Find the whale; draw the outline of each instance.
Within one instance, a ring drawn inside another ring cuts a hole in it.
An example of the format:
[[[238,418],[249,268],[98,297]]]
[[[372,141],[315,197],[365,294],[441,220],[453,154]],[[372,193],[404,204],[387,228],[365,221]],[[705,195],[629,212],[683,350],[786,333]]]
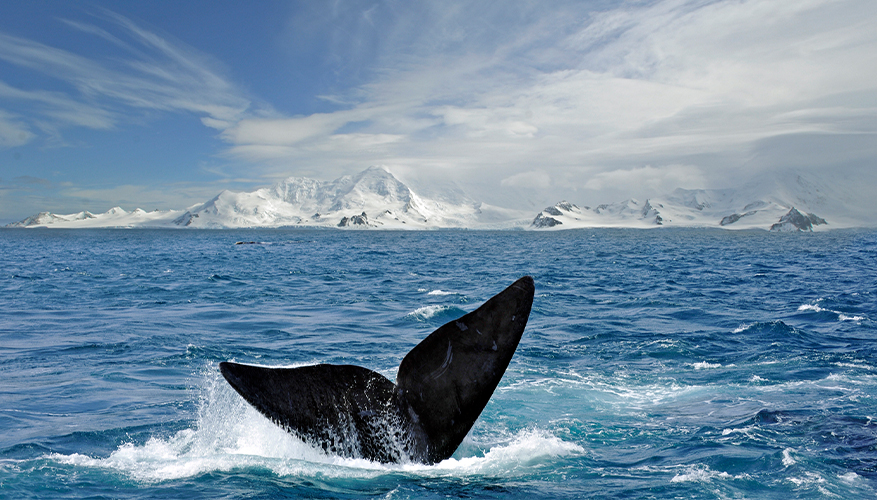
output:
[[[384,463],[414,463],[435,464],[452,456],[484,409],[504,374],[519,344],[531,311],[535,287],[533,278],[525,275],[472,311],[439,327],[419,343],[401,359],[395,382],[370,369],[353,365],[320,364],[290,368],[263,367],[227,361],[219,364],[220,372],[235,391],[264,416],[303,441],[329,454]]]

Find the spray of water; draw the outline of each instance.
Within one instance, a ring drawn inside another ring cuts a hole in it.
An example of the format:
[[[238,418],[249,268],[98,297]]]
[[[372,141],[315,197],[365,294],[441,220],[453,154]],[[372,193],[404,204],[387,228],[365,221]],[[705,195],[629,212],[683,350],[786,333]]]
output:
[[[306,476],[363,478],[399,473],[430,476],[483,474],[500,475],[517,475],[524,468],[540,466],[557,458],[580,454],[584,451],[580,446],[561,440],[547,431],[535,429],[522,430],[500,445],[495,445],[480,455],[449,459],[436,465],[409,464],[382,464],[360,459],[350,459],[326,454],[291,435],[262,416],[231,389],[213,367],[202,374],[197,416],[192,426],[166,438],[153,437],[141,444],[129,443],[121,445],[107,457],[99,458],[78,454],[53,454],[45,457],[54,461],[75,466],[106,469],[121,473],[137,481],[150,483],[192,477],[213,472],[228,472],[258,468],[268,470],[279,476]]]

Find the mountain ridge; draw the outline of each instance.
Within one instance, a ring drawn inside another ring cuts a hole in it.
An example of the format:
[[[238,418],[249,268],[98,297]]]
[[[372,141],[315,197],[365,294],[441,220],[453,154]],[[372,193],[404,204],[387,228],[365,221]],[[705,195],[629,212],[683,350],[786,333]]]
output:
[[[552,230],[597,227],[715,227],[727,229],[763,229],[775,231],[808,231],[867,225],[842,215],[851,209],[841,193],[826,183],[796,174],[777,175],[752,181],[737,189],[676,189],[667,195],[647,198],[644,202],[632,199],[589,207],[562,201],[545,208],[533,218],[520,210],[492,206],[473,200],[457,188],[447,196],[422,197],[382,166],[372,166],[360,172],[328,181],[291,176],[270,186],[246,192],[224,190],[209,200],[186,209],[147,212],[138,208],[129,212],[117,206],[100,215],[85,211],[68,215],[40,212],[5,227],[68,227],[262,228],[277,227],[332,227],[366,229],[433,229],[444,228]]]

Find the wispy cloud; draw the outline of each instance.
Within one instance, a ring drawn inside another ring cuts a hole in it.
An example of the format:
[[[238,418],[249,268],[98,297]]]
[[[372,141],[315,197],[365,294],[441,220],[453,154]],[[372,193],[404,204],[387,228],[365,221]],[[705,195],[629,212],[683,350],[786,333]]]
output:
[[[222,190],[222,186],[215,183],[170,183],[162,186],[125,184],[124,185],[100,187],[79,185],[65,186],[57,190],[57,195],[71,200],[75,200],[83,207],[93,207],[89,210],[105,211],[115,206],[120,206],[129,210],[137,207],[147,210],[172,208],[177,209],[186,208],[193,204],[193,200],[206,200],[214,196]]]
[[[8,147],[19,146],[25,144],[32,139],[34,135],[23,122],[21,119],[0,109],[0,147]]]
[[[30,176],[20,176],[10,179],[0,179],[0,192],[5,202],[28,207],[28,215],[45,210],[61,214],[75,213],[86,209],[95,213],[103,212],[115,206],[120,206],[126,209],[141,208],[146,210],[161,209],[182,209],[211,198],[226,187],[222,182],[176,182],[148,184],[95,185],[95,183],[61,182]]]
[[[31,110],[43,115],[43,124],[47,120],[59,126],[78,126],[95,129],[107,129],[112,127],[115,122],[114,114],[108,110],[93,104],[72,99],[66,94],[59,92],[40,90],[24,90],[12,87],[0,80],[0,97],[12,101],[22,101],[27,102]]]
[[[250,106],[250,100],[216,70],[208,58],[178,42],[173,42],[141,28],[122,16],[107,12],[104,17],[119,36],[112,34],[106,29],[82,22],[64,21],[67,26],[110,42],[121,50],[121,56],[110,59],[100,60],[0,32],[0,59],[68,85],[68,90],[16,87],[0,80],[0,98],[8,103],[25,102],[31,107],[29,119],[41,128],[60,129],[73,126],[101,129],[111,128],[128,117],[131,109],[192,113],[204,119],[210,126],[227,125],[241,117]]]

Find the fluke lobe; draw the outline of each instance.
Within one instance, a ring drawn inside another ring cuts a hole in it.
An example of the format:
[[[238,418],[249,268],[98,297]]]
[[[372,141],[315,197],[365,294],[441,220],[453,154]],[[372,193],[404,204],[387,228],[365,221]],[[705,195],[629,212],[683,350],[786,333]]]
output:
[[[240,395],[265,416],[301,439],[330,453],[382,462],[413,462],[434,463],[451,457],[486,405],[508,366],[526,326],[534,295],[534,281],[526,275],[475,310],[440,327],[411,350],[401,362],[395,384],[377,372],[357,366],[324,364],[294,368],[270,368],[226,362],[219,363],[223,376]]]

